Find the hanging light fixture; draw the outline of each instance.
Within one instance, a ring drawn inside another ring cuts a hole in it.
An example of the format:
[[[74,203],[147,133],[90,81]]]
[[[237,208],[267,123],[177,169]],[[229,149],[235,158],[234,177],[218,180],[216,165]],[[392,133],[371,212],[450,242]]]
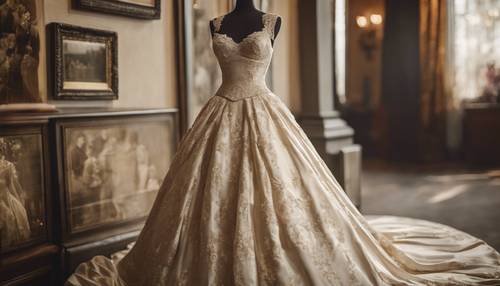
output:
[[[359,37],[359,44],[361,48],[365,53],[367,59],[370,60],[373,58],[373,54],[376,49],[378,45],[377,40],[377,33],[381,28],[383,21],[382,15],[373,13],[368,15],[370,16],[360,15],[355,18],[357,26],[362,30]]]
[[[356,22],[358,26],[358,27],[363,28],[369,27],[368,26],[368,19],[364,16],[357,16],[356,18]]]

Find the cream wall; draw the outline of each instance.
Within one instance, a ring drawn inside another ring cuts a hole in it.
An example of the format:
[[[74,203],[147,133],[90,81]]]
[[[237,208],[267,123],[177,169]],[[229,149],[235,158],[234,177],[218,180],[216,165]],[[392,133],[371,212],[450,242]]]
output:
[[[71,8],[70,0],[44,0],[45,23],[57,22],[113,31],[118,32],[119,68],[119,100],[113,101],[50,101],[59,107],[97,107],[152,108],[177,107],[176,92],[175,32],[174,27],[173,0],[166,0],[162,2],[162,14],[160,20],[142,20],[106,14],[76,10]],[[273,91],[284,100],[294,114],[300,114],[300,86],[298,29],[297,0],[274,0],[272,12],[282,16],[282,26],[276,42],[273,63]]]
[[[298,29],[298,13],[297,9],[299,0],[274,0],[271,12],[280,15],[282,20],[281,30],[275,43],[273,60],[272,64],[273,72],[272,76],[273,84],[273,92],[284,100],[284,101],[294,114],[300,114],[300,79]]]
[[[162,7],[161,20],[139,20],[131,18],[77,10],[71,8],[70,0],[45,0],[44,4],[45,16],[45,23],[57,22],[113,31],[118,32],[119,74],[119,100],[113,101],[87,101],[83,102],[67,101],[54,101],[50,102],[60,107],[72,106],[77,107],[88,106],[111,107],[140,108],[153,108],[176,107],[175,31],[174,26],[173,0],[162,1]]]

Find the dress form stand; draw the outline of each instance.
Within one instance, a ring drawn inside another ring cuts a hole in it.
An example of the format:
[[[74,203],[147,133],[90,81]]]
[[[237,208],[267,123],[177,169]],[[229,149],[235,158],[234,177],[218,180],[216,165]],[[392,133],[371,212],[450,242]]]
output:
[[[331,23],[335,23],[331,1],[319,0],[299,1],[299,22],[301,86],[301,113],[299,122],[321,156],[355,205],[360,207],[361,147],[352,143],[354,132],[341,117],[335,106],[334,59],[334,36]]]
[[[237,0],[235,7],[230,13],[224,16],[223,22],[219,32],[225,34],[238,43],[245,39],[247,36],[264,28],[262,18],[265,13],[256,8],[252,0]],[[281,25],[281,18],[278,17],[275,25],[274,34],[274,38],[278,35]],[[210,27],[212,34],[215,32],[216,28],[212,20],[210,23]]]

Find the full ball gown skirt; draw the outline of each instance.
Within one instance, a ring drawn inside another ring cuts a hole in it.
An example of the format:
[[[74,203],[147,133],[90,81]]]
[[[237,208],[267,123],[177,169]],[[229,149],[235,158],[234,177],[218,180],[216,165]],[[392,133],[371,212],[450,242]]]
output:
[[[348,198],[282,101],[265,87],[264,76],[271,58],[275,15],[265,14],[263,30],[252,34],[239,43],[219,32],[222,17],[215,19],[214,50],[223,71],[223,83],[217,94],[209,100],[182,141],[143,230],[131,251],[118,262],[101,256],[81,265],[69,279],[66,285],[125,285],[129,286],[166,285],[500,285],[500,255],[483,241],[446,226],[419,220],[391,217],[363,217]]]

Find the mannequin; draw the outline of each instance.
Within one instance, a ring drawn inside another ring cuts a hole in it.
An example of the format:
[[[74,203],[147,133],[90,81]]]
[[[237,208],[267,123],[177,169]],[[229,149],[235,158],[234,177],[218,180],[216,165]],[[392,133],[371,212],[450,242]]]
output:
[[[224,16],[221,28],[218,32],[222,34],[225,34],[231,38],[236,42],[239,43],[245,39],[249,35],[255,32],[257,32],[263,29],[263,24],[262,17],[265,13],[257,9],[256,8],[252,0],[237,0],[235,7],[230,13]],[[281,19],[279,16],[276,22],[274,34],[276,38],[280,30],[281,24]],[[210,22],[210,27],[212,34],[215,32],[215,27],[213,21]],[[271,40],[274,45],[274,39],[271,39]]]

